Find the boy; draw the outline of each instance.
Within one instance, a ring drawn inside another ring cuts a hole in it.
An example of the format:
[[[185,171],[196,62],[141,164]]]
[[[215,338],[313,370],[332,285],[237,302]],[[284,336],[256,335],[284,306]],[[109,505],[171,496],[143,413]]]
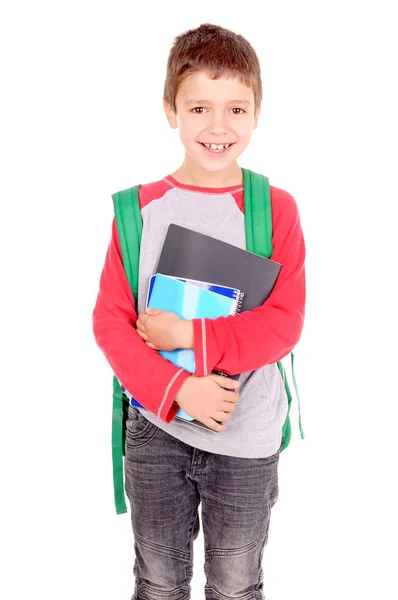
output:
[[[118,379],[145,408],[129,408],[126,436],[125,489],[130,502],[135,552],[135,589],[132,600],[157,599],[187,600],[190,596],[193,567],[193,542],[200,531],[198,507],[202,503],[202,522],[205,545],[206,600],[264,598],[261,562],[268,535],[271,508],[278,498],[278,467],[282,429],[287,413],[287,398],[276,362],[291,352],[302,334],[305,300],[305,247],[296,202],[288,192],[271,186],[274,260],[283,264],[276,286],[263,306],[233,317],[183,321],[168,311],[144,311],[149,278],[153,275],[168,226],[172,222],[245,248],[243,178],[237,159],[249,143],[259,117],[262,94],[259,61],[251,45],[239,35],[216,25],[204,24],[177,37],[169,55],[164,93],[164,107],[170,127],[177,128],[186,153],[183,165],[160,181],[140,186],[139,197],[143,226],[140,256],[138,302],[136,306],[124,271],[115,219],[93,317],[94,335]],[[158,351],[190,347],[195,353],[196,371],[193,376],[162,358]],[[179,408],[211,428],[206,430],[173,418]],[[240,383],[212,374],[212,369],[241,374]]]

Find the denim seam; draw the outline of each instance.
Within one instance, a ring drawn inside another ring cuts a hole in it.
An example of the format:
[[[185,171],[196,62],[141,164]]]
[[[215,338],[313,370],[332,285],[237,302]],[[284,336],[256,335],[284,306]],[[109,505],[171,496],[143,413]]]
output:
[[[267,535],[267,529],[261,533],[259,537],[245,546],[239,548],[229,549],[210,549],[205,551],[205,556],[211,556],[218,555],[216,556],[229,555],[234,555],[241,554],[257,546],[261,542],[262,542]]]
[[[141,544],[152,550],[157,551],[162,554],[166,553],[170,556],[179,557],[189,562],[190,557],[190,553],[185,552],[175,548],[171,548],[148,540],[142,537],[137,534],[133,534],[137,541],[138,539]]]
[[[206,584],[205,586],[206,600],[225,600],[225,595],[221,595],[216,589]],[[255,599],[262,600],[263,596],[261,591],[250,591],[246,594],[236,599],[237,600],[253,600]],[[210,597],[206,592],[212,592]]]

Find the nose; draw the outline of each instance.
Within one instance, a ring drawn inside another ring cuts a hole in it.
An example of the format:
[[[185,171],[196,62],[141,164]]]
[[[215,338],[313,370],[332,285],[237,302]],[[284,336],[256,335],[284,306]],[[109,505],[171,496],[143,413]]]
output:
[[[228,132],[228,121],[227,116],[224,111],[214,111],[211,116],[211,119],[209,129],[210,133],[218,135]]]

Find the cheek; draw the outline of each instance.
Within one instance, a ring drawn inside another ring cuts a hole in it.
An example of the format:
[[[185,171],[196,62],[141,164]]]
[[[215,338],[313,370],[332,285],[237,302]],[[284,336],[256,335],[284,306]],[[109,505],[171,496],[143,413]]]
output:
[[[238,132],[237,133],[240,143],[239,144],[242,152],[249,145],[252,135],[252,131],[246,129]]]
[[[179,132],[180,138],[183,143],[193,143],[200,134],[203,129],[203,124],[202,127],[199,123],[181,119],[179,123]]]
[[[234,129],[234,130],[237,135],[242,141],[247,140],[248,142],[251,138],[252,132],[252,127],[242,123],[243,124],[237,125]]]

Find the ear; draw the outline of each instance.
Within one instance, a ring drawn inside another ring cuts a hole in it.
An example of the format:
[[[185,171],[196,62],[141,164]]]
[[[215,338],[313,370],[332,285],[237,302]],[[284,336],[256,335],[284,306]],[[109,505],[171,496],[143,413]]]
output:
[[[170,104],[165,101],[163,101],[163,105],[167,119],[169,123],[170,127],[175,129],[179,127],[178,126],[176,114]]]
[[[253,129],[256,129],[258,122],[259,117],[261,109],[261,103],[257,108],[255,112],[254,118],[254,122]]]

